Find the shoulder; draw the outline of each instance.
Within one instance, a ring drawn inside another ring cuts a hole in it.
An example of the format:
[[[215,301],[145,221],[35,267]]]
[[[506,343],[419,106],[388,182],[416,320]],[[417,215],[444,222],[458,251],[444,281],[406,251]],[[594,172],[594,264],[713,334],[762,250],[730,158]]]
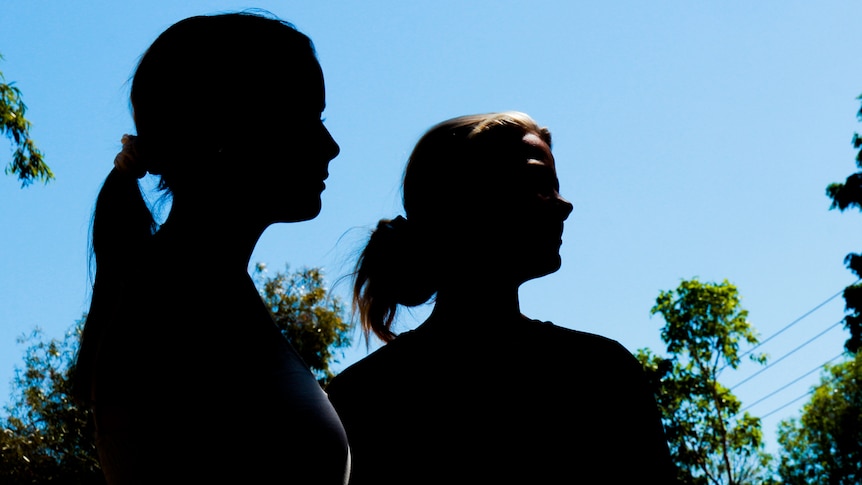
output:
[[[618,341],[601,335],[559,326],[553,323],[533,320],[527,326],[527,330],[517,337],[517,345],[532,361],[541,363],[544,367],[551,366],[563,372],[567,371],[583,374],[585,369],[590,369],[589,373],[597,379],[640,380],[644,378],[642,366],[631,352]]]
[[[610,355],[626,355],[633,358],[632,354],[620,342],[604,336],[560,326],[547,321],[530,320],[526,327],[528,331],[524,337],[556,347],[564,347],[570,350],[578,349],[587,351],[591,353],[606,353]]]
[[[335,376],[327,387],[327,393],[338,395],[342,389],[351,387],[355,385],[368,386],[378,382],[382,385],[399,379],[399,374],[409,374],[415,366],[421,365],[429,359],[427,351],[428,346],[423,339],[417,339],[413,330],[401,334],[394,340],[376,349],[345,368]]]

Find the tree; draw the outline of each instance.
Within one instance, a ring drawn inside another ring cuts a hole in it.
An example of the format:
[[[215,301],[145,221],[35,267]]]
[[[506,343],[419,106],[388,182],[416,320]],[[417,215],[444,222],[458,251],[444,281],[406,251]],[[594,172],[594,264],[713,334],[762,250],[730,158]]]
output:
[[[637,350],[636,356],[653,384],[679,482],[689,484],[718,484],[737,485],[769,482],[769,465],[771,457],[763,451],[760,419],[740,411],[741,403],[718,379],[719,374],[726,366],[736,370],[741,361],[739,347],[741,342],[754,345],[758,342],[753,328],[747,320],[747,311],[741,308],[737,288],[725,280],[721,283],[704,283],[694,279],[682,281],[676,291],[661,291],[651,312],[660,314],[666,322],[660,335],[671,358],[662,358],[646,348]],[[767,358],[760,354],[749,354],[752,360],[762,365]]]
[[[92,419],[88,410],[79,406],[72,397],[69,372],[79,345],[84,321],[82,317],[61,340],[47,339],[39,329],[18,341],[26,345],[23,368],[16,369],[10,405],[5,408],[6,414],[0,418],[0,483],[7,485],[42,483],[58,483],[74,485],[100,485],[105,483],[98,460],[94,442]],[[332,351],[350,345],[349,326],[342,317],[343,309],[338,299],[327,292],[321,271],[315,268],[265,277],[265,265],[258,264],[255,275],[261,296],[272,311],[276,324],[323,383],[333,376],[329,366],[334,360]]]
[[[42,483],[85,484],[105,484],[98,460],[92,435],[92,424],[88,410],[77,405],[71,396],[68,368],[77,348],[84,320],[80,319],[62,340],[53,339],[47,340],[38,329],[25,338],[20,338],[19,343],[28,344],[24,354],[24,367],[16,370],[13,386],[12,404],[6,407],[7,415],[0,423],[4,431],[0,437],[0,482],[8,485]]]
[[[32,124],[25,117],[27,107],[22,101],[20,89],[12,83],[6,83],[2,72],[0,72],[0,133],[4,133],[12,141],[15,148],[11,161],[5,169],[5,174],[16,174],[23,187],[27,186],[35,180],[40,180],[46,183],[54,178],[54,174],[44,161],[42,152],[37,148],[29,133]]]
[[[849,331],[850,337],[845,344],[846,350],[855,354],[862,344],[862,254],[856,253],[849,253],[844,260],[845,264],[860,280],[844,289],[845,308],[848,313],[844,319],[845,328]],[[826,194],[832,201],[830,209],[838,209],[842,212],[850,207],[862,210],[862,148],[862,138],[858,133],[854,133],[852,140],[853,148],[859,150],[856,157],[856,165],[861,170],[848,176],[844,183],[834,183],[827,185]],[[862,107],[857,113],[857,119],[862,120]],[[856,99],[862,99],[861,95]]]
[[[793,418],[780,422],[778,430],[778,440],[781,446],[778,474],[786,485],[820,484],[839,485],[857,485],[862,482],[862,352],[838,364],[826,366],[819,384],[814,387],[811,399],[803,408],[801,419]]]
[[[349,333],[351,327],[342,317],[344,309],[339,299],[330,294],[325,287],[321,270],[317,268],[303,269],[292,273],[279,272],[270,277],[266,277],[266,265],[258,263],[255,270],[255,280],[264,301],[272,313],[278,328],[291,343],[315,374],[323,387],[335,375],[329,368],[330,363],[338,362],[333,355],[333,351],[347,347],[351,341]]]

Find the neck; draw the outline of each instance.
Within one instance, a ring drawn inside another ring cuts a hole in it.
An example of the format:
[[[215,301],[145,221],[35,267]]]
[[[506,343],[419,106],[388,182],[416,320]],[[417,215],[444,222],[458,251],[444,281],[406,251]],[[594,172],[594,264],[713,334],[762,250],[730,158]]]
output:
[[[247,219],[239,218],[229,221],[217,213],[187,210],[182,204],[178,205],[174,203],[167,219],[160,228],[156,236],[162,249],[189,262],[200,261],[205,265],[217,266],[220,270],[227,269],[231,271],[238,270],[247,272],[253,250],[266,227],[266,224],[255,224]]]
[[[472,281],[464,281],[462,285],[448,286],[439,290],[436,297],[432,318],[443,320],[463,319],[480,320],[507,320],[524,318],[520,310],[518,293],[519,285],[513,284],[487,284],[477,285]]]

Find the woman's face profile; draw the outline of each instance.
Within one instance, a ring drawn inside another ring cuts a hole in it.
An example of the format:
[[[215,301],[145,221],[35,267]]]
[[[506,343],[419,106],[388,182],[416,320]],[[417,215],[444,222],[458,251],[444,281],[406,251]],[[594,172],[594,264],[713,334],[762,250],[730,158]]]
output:
[[[532,254],[531,261],[535,262],[534,273],[526,276],[537,277],[556,271],[560,265],[559,251],[562,241],[564,222],[572,211],[572,204],[561,196],[554,157],[548,144],[534,133],[528,133],[521,139],[526,150],[523,179],[525,187],[525,197],[524,212],[521,219],[523,233],[527,239],[525,245]]]
[[[487,228],[491,246],[500,250],[491,252],[506,262],[500,266],[509,268],[518,283],[549,274],[559,269],[561,262],[559,251],[562,242],[563,224],[572,210],[572,204],[560,195],[554,157],[548,144],[536,133],[528,132],[513,144],[508,144],[506,159],[496,165],[501,172],[498,186],[490,200],[495,216],[491,217],[493,228]]]
[[[306,79],[299,83],[289,83],[293,88],[287,88],[271,94],[265,101],[266,125],[260,127],[259,140],[250,160],[252,169],[256,171],[257,185],[255,192],[264,198],[258,203],[270,213],[270,222],[296,222],[312,219],[318,215],[322,207],[321,194],[325,187],[324,180],[329,176],[328,163],[339,154],[340,148],[322,122],[325,105],[325,93],[323,77],[319,65],[315,64],[313,69],[307,69]],[[295,89],[297,85],[304,87],[299,90]]]

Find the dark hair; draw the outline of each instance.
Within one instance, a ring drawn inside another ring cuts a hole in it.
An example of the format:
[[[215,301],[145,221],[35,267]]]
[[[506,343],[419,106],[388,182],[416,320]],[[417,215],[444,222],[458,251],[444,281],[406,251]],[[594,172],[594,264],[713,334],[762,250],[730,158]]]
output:
[[[439,288],[438,240],[452,233],[458,218],[471,203],[471,196],[480,180],[487,176],[508,146],[501,141],[518,141],[527,133],[535,133],[550,146],[551,133],[523,112],[503,112],[456,117],[435,125],[422,136],[411,153],[403,178],[402,199],[406,217],[381,220],[371,235],[357,262],[353,292],[353,307],[358,312],[365,337],[372,333],[386,343],[397,336],[391,329],[398,305],[410,307],[420,305],[430,300]]]
[[[318,68],[313,45],[309,38],[284,21],[251,13],[234,13],[220,15],[191,17],[174,24],[157,38],[140,60],[133,79],[130,96],[137,133],[137,143],[149,171],[162,176],[162,187],[174,192],[181,189],[188,177],[200,173],[199,167],[189,167],[189,162],[222,150],[251,145],[243,135],[265,127],[253,125],[260,119],[271,118],[264,95],[287,90],[301,91],[309,70]]]
[[[173,195],[194,190],[196,175],[201,173],[200,163],[213,163],[217,153],[247,144],[247,136],[263,127],[251,125],[257,119],[272,119],[273,114],[266,114],[265,96],[274,92],[299,91],[308,86],[308,71],[319,67],[311,40],[290,24],[265,13],[240,12],[190,17],[176,23],[160,34],[140,59],[132,80],[130,97],[137,134],[135,141],[137,155],[147,171],[160,176],[159,188]],[[138,269],[140,259],[157,228],[153,215],[144,199],[136,175],[114,167],[106,178],[98,195],[93,213],[90,244],[95,266],[91,302],[73,372],[74,395],[83,402],[89,402],[94,368],[103,336],[116,317],[114,313],[128,283]],[[206,167],[211,170],[224,167]]]

